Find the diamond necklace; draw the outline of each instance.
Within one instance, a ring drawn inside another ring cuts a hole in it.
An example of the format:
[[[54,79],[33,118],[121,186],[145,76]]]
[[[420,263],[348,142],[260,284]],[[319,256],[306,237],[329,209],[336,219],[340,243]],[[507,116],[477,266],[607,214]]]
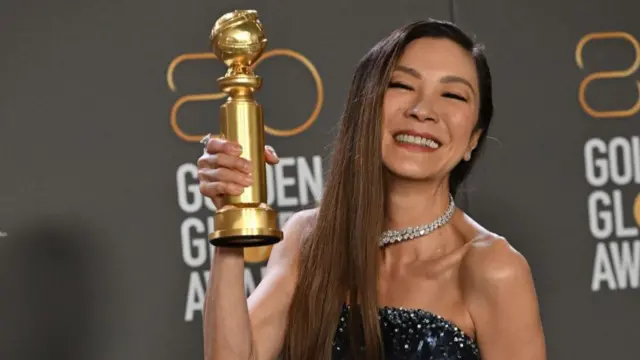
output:
[[[451,218],[455,209],[455,203],[451,194],[449,194],[449,205],[445,213],[435,220],[432,223],[398,230],[387,230],[381,235],[379,246],[381,247],[398,242],[412,239],[429,234],[447,223]]]

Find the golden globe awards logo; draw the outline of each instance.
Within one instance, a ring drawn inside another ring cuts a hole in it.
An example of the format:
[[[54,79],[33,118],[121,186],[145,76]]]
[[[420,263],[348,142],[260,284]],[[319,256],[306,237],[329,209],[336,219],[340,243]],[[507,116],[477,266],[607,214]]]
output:
[[[177,231],[183,262],[190,271],[185,290],[186,298],[184,312],[184,321],[191,322],[203,309],[213,251],[207,240],[208,234],[214,231],[213,214],[215,207],[211,200],[200,194],[196,159],[189,159],[176,170],[177,202],[185,217]],[[308,157],[300,156],[281,157],[279,162],[276,166],[266,165],[267,187],[267,202],[279,212],[279,222],[281,227],[297,209],[314,205],[320,201],[323,184],[322,160],[320,154]],[[321,78],[316,68],[308,59],[298,52],[287,49],[274,49],[267,52],[254,64],[254,68],[271,58],[282,57],[294,60],[304,65],[311,75],[310,85],[315,84],[316,94],[316,102],[307,119],[299,125],[290,129],[279,129],[271,118],[265,117],[265,132],[270,135],[283,138],[299,135],[306,131],[317,120],[323,104],[324,92]],[[182,129],[179,114],[181,109],[190,103],[211,102],[211,106],[219,107],[227,94],[218,93],[188,93],[179,97],[172,106],[170,112],[171,129],[177,137],[186,142],[203,146],[198,142],[210,131],[204,130],[199,134],[190,134]],[[256,287],[262,277],[266,260],[270,254],[271,246],[245,249],[245,291],[248,296]],[[175,80],[175,72],[178,67],[194,61],[218,61],[213,53],[190,53],[177,56],[169,64],[166,75],[167,85],[172,92],[179,93]],[[287,149],[282,149],[275,143],[279,153],[288,153]]]
[[[316,120],[319,114],[323,104],[324,92],[321,78],[316,68],[308,59],[298,52],[288,49],[274,49],[264,53],[252,67],[254,68],[267,59],[280,56],[286,57],[300,61],[310,73],[313,78],[316,89],[316,103],[308,119],[300,125],[291,129],[280,129],[274,128],[266,124],[265,131],[267,134],[281,137],[288,137],[300,134],[309,128]],[[218,92],[219,93],[196,94],[190,94],[182,96],[176,101],[172,107],[170,116],[172,129],[178,137],[188,142],[199,142],[208,132],[195,135],[186,134],[181,128],[178,123],[178,112],[181,107],[187,103],[220,100],[226,97],[226,93]],[[174,79],[175,69],[182,63],[186,61],[201,60],[216,60],[216,56],[212,53],[192,53],[178,56],[170,63],[167,73],[167,82],[170,89],[176,93],[177,90]]]
[[[592,118],[627,122],[629,130],[608,138],[594,137],[587,140],[584,145],[585,177],[592,190],[587,199],[589,231],[596,241],[591,286],[592,291],[635,289],[640,288],[640,241],[639,237],[640,217],[640,195],[637,188],[640,183],[640,136],[632,133],[631,126],[637,129],[640,116],[640,43],[633,35],[623,32],[601,32],[587,34],[581,38],[577,45],[575,54],[577,66],[589,74],[579,84],[578,97],[581,108]],[[584,49],[588,46],[600,47],[601,51],[608,51],[606,44],[610,40],[624,41],[634,50],[633,62],[627,68],[602,71],[592,71],[584,57]],[[596,109],[588,100],[587,93],[589,88],[598,86],[599,81],[618,81],[619,92],[610,96],[633,93],[636,102],[628,107],[617,109]]]

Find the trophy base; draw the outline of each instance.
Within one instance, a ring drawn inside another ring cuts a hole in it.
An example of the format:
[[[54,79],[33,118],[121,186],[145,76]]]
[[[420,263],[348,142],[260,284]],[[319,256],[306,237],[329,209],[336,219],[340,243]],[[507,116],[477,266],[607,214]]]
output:
[[[265,205],[258,207],[246,207],[248,208],[230,206],[219,210],[214,214],[214,226],[216,230],[208,236],[211,245],[219,247],[255,247],[271,245],[277,243],[283,238],[283,234],[277,225],[277,212]]]

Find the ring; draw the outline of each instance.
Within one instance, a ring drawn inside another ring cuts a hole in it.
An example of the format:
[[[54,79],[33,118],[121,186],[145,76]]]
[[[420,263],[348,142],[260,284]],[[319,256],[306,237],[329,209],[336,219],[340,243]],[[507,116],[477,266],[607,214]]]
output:
[[[207,151],[207,147],[208,143],[209,142],[211,138],[211,134],[209,133],[200,140],[200,143],[204,144],[203,151],[206,155]]]
[[[210,140],[211,136],[211,134],[207,134],[207,135],[203,137],[200,141],[200,143],[204,144],[205,149],[207,145]]]

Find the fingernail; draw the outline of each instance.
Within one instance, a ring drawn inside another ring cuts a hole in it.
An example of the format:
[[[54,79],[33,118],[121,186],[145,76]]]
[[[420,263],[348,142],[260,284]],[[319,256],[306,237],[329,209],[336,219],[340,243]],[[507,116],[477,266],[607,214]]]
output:
[[[251,169],[251,163],[249,161],[245,161],[243,165],[243,166],[246,171],[250,171]]]
[[[231,191],[235,193],[241,193],[245,190],[242,187],[232,184],[229,185]]]
[[[274,148],[268,145],[267,144],[267,148],[276,158],[277,156],[277,155]]]

